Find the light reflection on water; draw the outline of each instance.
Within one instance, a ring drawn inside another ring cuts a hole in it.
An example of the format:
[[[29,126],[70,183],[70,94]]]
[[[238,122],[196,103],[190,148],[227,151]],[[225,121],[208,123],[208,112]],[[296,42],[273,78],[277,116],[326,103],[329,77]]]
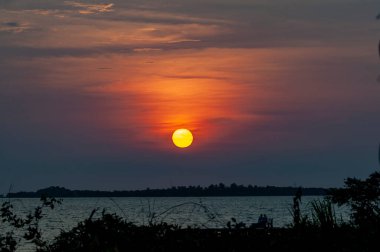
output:
[[[69,230],[75,226],[78,222],[88,218],[93,209],[99,209],[93,217],[98,218],[104,208],[107,213],[114,213],[138,225],[147,224],[153,214],[158,217],[152,219],[157,222],[163,221],[168,223],[177,224],[183,227],[190,225],[200,227],[209,227],[214,228],[225,227],[227,222],[233,217],[239,222],[243,222],[249,224],[257,222],[258,218],[260,214],[266,214],[269,218],[273,218],[273,223],[275,227],[282,227],[292,222],[292,217],[289,211],[292,204],[293,197],[289,196],[253,196],[251,197],[168,197],[146,198],[64,198],[62,204],[55,209],[45,211],[46,215],[41,222],[41,227],[46,238],[50,240],[59,234],[61,230]],[[21,214],[26,214],[41,203],[38,199],[10,199],[15,208],[16,213]],[[310,215],[310,201],[317,199],[324,199],[320,196],[303,196],[301,208],[302,213]],[[335,209],[338,218],[348,219],[349,214],[347,208],[336,208]]]

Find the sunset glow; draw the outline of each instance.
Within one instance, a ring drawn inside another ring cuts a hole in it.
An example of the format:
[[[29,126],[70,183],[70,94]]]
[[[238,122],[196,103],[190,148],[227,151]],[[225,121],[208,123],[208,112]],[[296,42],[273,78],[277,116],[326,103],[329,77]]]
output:
[[[380,95],[378,46],[380,21],[374,19],[380,1],[371,0],[363,4],[361,0],[343,1],[320,0],[316,1],[292,0],[275,1],[257,0],[167,0],[163,1],[145,0],[78,0],[70,1],[48,0],[33,1],[2,1],[0,12],[0,83],[0,165],[0,191],[8,191],[9,184],[18,184],[20,189],[37,188],[44,183],[77,187],[141,188],[226,182],[287,185],[296,183],[313,185],[318,181],[332,187],[348,174],[359,177],[369,172],[357,167],[374,167],[378,163],[370,158],[372,149],[378,145],[380,122]],[[187,137],[187,149],[177,148],[171,138],[175,129],[188,129],[194,137],[194,143]]]

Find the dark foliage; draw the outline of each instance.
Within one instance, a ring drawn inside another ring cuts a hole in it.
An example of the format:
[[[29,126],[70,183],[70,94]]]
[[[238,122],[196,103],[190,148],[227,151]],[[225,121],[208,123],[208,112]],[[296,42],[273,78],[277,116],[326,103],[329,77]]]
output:
[[[26,241],[30,242],[35,245],[36,251],[40,251],[45,248],[46,248],[47,242],[42,239],[42,235],[41,231],[39,227],[39,222],[43,217],[43,210],[47,208],[54,209],[56,205],[61,203],[61,201],[51,197],[42,196],[40,206],[38,206],[31,212],[25,216],[19,216],[14,213],[14,207],[10,201],[5,201],[0,208],[1,220],[0,222],[1,226],[7,225],[9,231],[5,235],[5,236],[0,233],[0,252],[9,252],[16,251],[17,245],[22,238]],[[23,233],[21,238],[16,237],[14,234],[15,229],[16,230]]]
[[[234,221],[235,225],[230,224],[228,228],[222,229],[199,229],[191,228],[181,229],[175,226],[163,223],[149,226],[137,226],[132,223],[123,220],[115,215],[103,213],[101,219],[95,220],[90,218],[80,223],[70,231],[62,233],[46,251],[66,252],[87,251],[111,252],[122,251],[160,251],[164,252],[179,251],[275,251],[343,251],[369,251],[370,246],[378,241],[375,235],[365,235],[354,228],[348,227],[338,227],[321,233],[321,229],[314,227],[299,229],[284,228],[278,229],[258,229],[248,228]]]
[[[302,216],[300,207],[301,203],[302,192],[302,188],[298,188],[298,189],[294,197],[293,198],[293,204],[290,210],[290,212],[293,218],[293,223],[290,225],[294,228],[298,228],[296,229],[303,228],[308,224],[308,216]]]
[[[336,218],[334,207],[330,199],[326,199],[324,200],[315,200],[311,202],[312,211],[313,225],[316,226],[322,230],[327,231],[325,230],[330,230],[335,228],[339,226],[338,225]]]
[[[300,188],[299,188],[296,193],[296,194],[293,199],[293,203],[291,211],[293,219],[293,223],[295,227],[299,226],[301,222],[301,215],[300,206],[302,193],[302,189]]]
[[[354,178],[347,178],[345,181],[345,187],[337,189],[331,189],[329,193],[331,200],[339,205],[347,205],[351,208],[352,212],[352,219],[354,224],[362,228],[368,228],[372,229],[375,228],[380,229],[380,172],[374,172],[367,179],[363,180],[358,179]]]

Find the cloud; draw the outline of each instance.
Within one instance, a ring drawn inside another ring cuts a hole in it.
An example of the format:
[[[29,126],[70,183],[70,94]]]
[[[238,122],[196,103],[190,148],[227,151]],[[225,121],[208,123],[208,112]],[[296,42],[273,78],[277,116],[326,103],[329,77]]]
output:
[[[175,43],[190,42],[199,42],[202,40],[196,39],[190,39],[182,38],[184,39],[180,39],[167,41],[167,43]]]
[[[72,6],[78,8],[80,14],[89,15],[87,14],[103,13],[115,11],[111,8],[115,5],[113,3],[105,4],[90,4],[72,1],[64,1],[65,5]]]
[[[142,53],[147,52],[162,51],[162,49],[158,48],[136,48],[132,50],[135,52],[140,52]]]
[[[232,20],[228,20],[221,18],[217,18],[199,17],[191,13],[177,13],[169,12],[162,10],[151,10],[129,9],[117,9],[119,10],[111,15],[104,16],[105,19],[116,21],[124,21],[140,23],[163,24],[173,25],[188,24],[218,25],[232,25],[237,23]]]
[[[30,14],[29,13],[36,15],[47,16],[52,16],[56,17],[61,18],[65,17],[67,14],[71,14],[69,13],[71,12],[62,10],[54,9],[33,9],[29,10],[23,10],[22,12],[26,14]]]
[[[4,32],[19,33],[24,31],[30,28],[29,24],[27,23],[22,23],[15,21],[8,21],[6,22],[0,23],[0,32]]]
[[[34,58],[57,57],[79,57],[94,56],[108,54],[115,54],[119,55],[126,54],[138,53],[152,51],[161,51],[161,48],[141,48],[132,46],[124,45],[120,45],[85,47],[49,47],[41,48],[43,47],[23,46],[0,46],[0,54],[6,58],[18,57],[25,58]],[[0,62],[2,60],[0,57]]]
[[[221,80],[229,80],[229,78],[225,77],[216,76],[198,75],[163,75],[161,76],[165,78],[176,79],[204,79]]]
[[[183,41],[185,42],[169,43],[156,43],[143,45],[133,44],[134,45],[117,44],[101,46],[73,47],[48,47],[8,45],[10,46],[0,46],[0,54],[5,57],[39,58],[48,57],[66,57],[64,56],[77,57],[111,54],[115,54],[119,55],[124,54],[143,53],[176,50],[186,49],[203,48],[202,46],[194,47],[194,43],[198,43],[200,42]]]

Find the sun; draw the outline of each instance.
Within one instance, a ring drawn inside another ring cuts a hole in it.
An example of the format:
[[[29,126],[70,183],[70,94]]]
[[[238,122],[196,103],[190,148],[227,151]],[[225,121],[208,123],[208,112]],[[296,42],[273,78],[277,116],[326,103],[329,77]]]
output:
[[[180,148],[184,148],[188,147],[192,144],[193,140],[193,136],[191,132],[187,129],[178,129],[176,130],[175,130],[172,136],[172,138],[174,145]]]

